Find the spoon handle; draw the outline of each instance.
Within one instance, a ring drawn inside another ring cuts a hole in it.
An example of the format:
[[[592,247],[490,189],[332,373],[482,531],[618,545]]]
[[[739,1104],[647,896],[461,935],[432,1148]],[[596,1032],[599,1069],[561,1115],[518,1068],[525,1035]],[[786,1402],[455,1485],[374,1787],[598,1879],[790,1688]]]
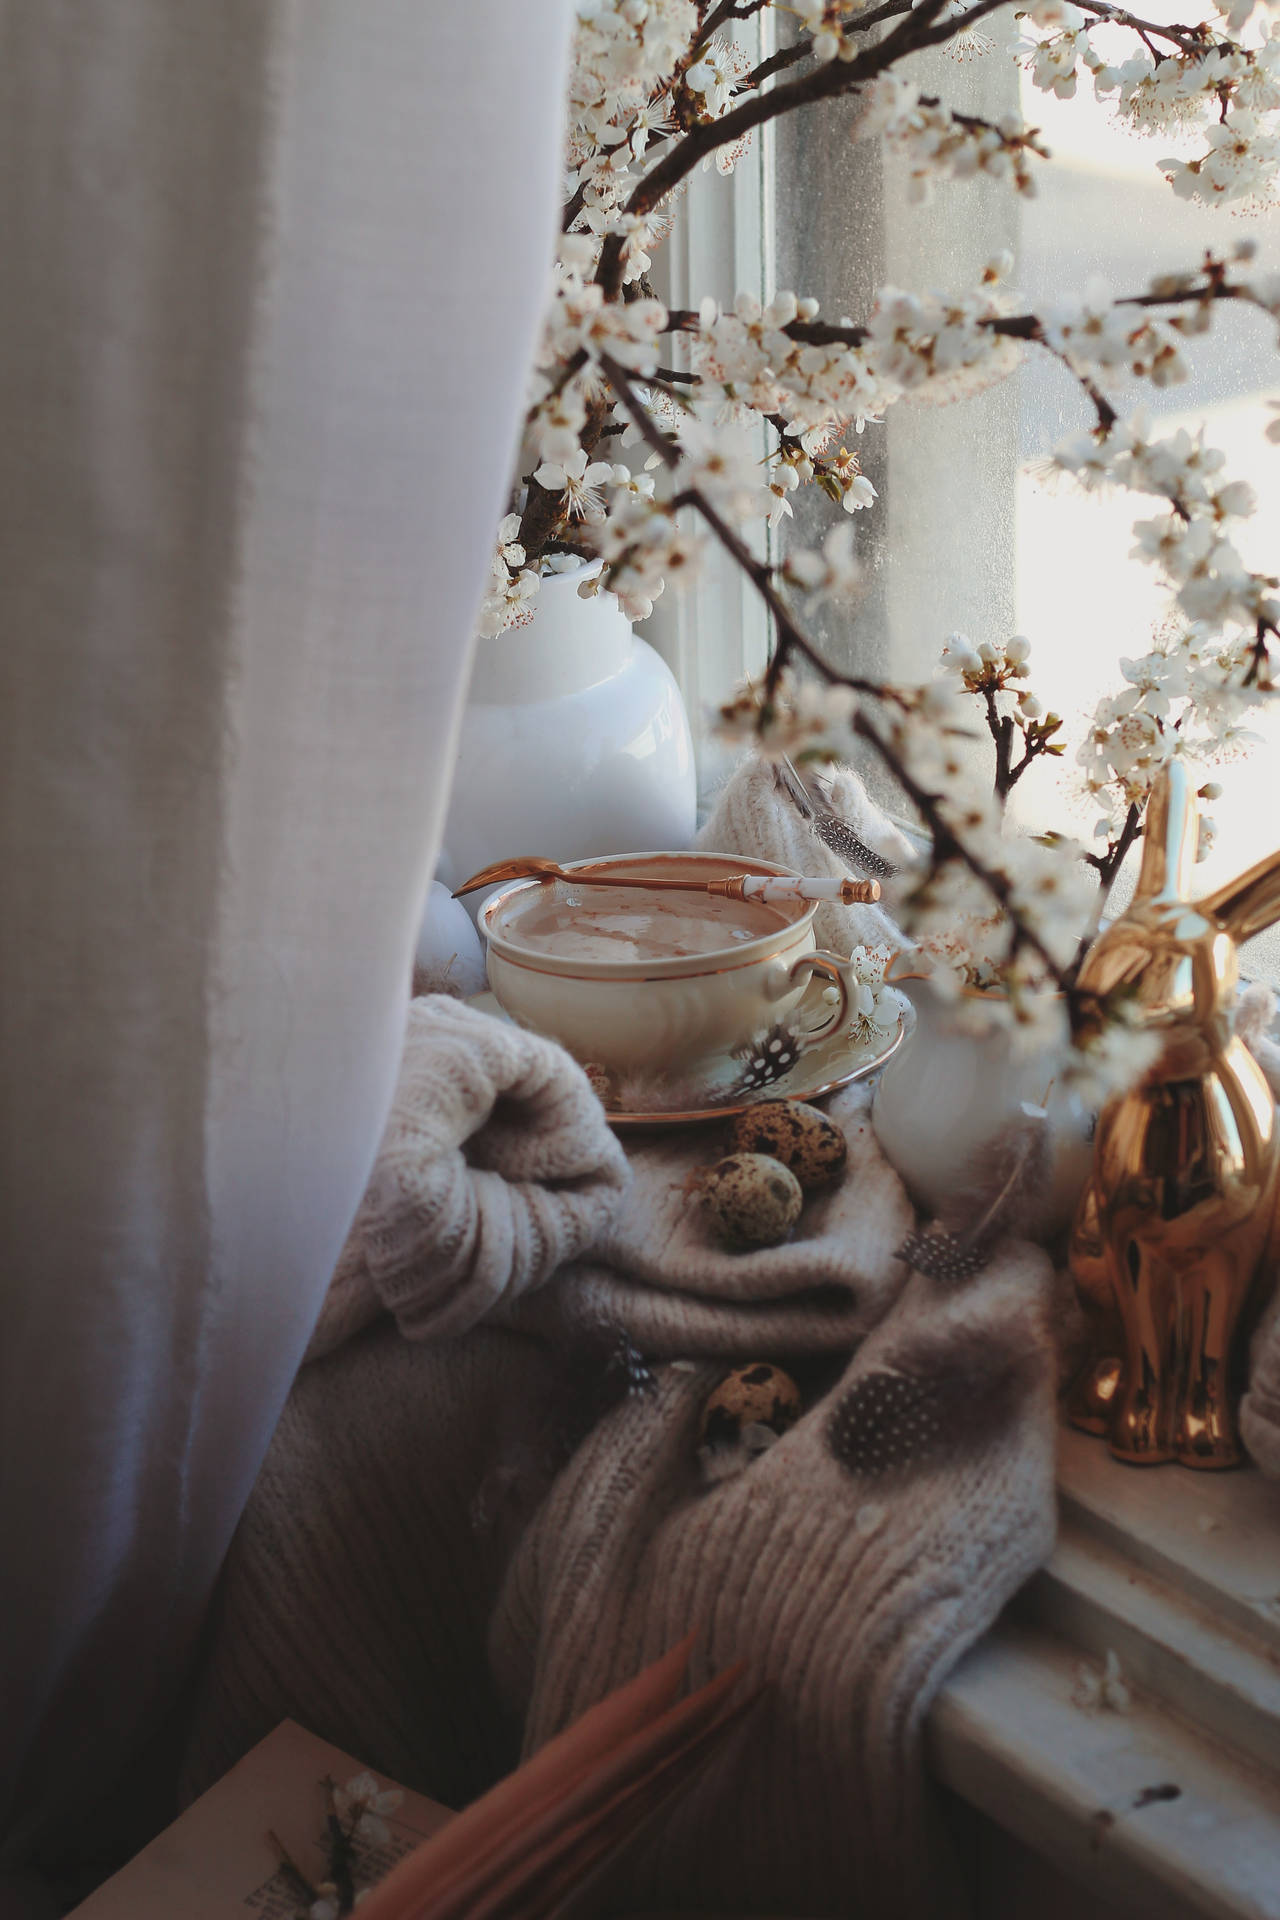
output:
[[[530,856],[497,863],[476,873],[455,891],[454,898],[510,878],[559,879],[574,885],[602,885],[658,890],[699,891],[726,898],[766,902],[837,901],[846,904],[873,903],[881,897],[879,882],[834,878],[811,878],[742,874],[706,879],[629,875],[580,867],[566,869],[549,860]]]
[[[796,878],[746,874],[705,882],[707,893],[729,898],[774,903],[800,901],[833,901],[847,905],[876,903],[881,897],[881,888],[877,880],[855,880],[844,878]]]

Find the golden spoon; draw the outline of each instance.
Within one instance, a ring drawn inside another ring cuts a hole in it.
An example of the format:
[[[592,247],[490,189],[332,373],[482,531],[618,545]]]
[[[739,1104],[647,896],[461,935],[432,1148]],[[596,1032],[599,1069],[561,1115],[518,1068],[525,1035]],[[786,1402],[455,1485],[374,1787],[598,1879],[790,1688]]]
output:
[[[612,869],[566,868],[549,859],[531,856],[497,862],[479,871],[453,892],[456,897],[512,879],[562,880],[574,884],[631,887],[653,890],[690,890],[738,900],[755,900],[771,903],[786,901],[837,901],[847,905],[875,903],[881,897],[879,882],[834,878],[807,878],[744,873],[709,879],[651,877],[620,874]]]

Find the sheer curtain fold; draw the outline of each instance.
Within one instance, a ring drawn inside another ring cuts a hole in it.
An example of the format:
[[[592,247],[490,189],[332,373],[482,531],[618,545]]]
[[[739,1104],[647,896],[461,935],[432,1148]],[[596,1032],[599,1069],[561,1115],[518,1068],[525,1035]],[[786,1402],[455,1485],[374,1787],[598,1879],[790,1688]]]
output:
[[[0,0],[0,213],[7,287],[0,313],[0,825],[0,1541],[0,1822],[10,1859],[42,1844],[148,1729],[172,1693],[370,1167],[398,1062],[413,934],[438,841],[474,612],[507,477],[554,229],[569,0],[480,0],[455,8],[398,0]]]

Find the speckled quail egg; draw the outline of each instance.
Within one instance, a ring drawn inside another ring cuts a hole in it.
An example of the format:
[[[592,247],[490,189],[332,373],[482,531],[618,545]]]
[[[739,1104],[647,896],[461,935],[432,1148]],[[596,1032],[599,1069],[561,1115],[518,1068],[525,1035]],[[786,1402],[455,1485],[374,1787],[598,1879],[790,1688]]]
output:
[[[608,1109],[617,1105],[617,1093],[613,1074],[606,1066],[597,1062],[582,1062],[583,1071],[593,1091],[602,1104]]]
[[[734,1118],[731,1130],[731,1145],[734,1152],[770,1155],[788,1167],[807,1193],[839,1177],[847,1162],[847,1144],[839,1125],[814,1106],[783,1099],[759,1102]]]
[[[697,1183],[703,1203],[724,1243],[735,1249],[770,1246],[783,1241],[799,1218],[803,1202],[802,1190],[792,1171],[770,1155],[744,1152],[731,1154],[698,1174]]]
[[[715,1446],[737,1443],[746,1428],[760,1426],[780,1436],[792,1426],[802,1411],[801,1395],[795,1381],[781,1369],[765,1362],[736,1368],[715,1389],[705,1404],[700,1429],[701,1444]]]

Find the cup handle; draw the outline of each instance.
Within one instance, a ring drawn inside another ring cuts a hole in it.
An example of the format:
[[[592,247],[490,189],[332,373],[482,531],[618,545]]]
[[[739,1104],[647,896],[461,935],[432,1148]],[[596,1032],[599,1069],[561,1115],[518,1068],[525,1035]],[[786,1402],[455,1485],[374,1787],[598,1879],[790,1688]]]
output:
[[[808,1044],[827,1038],[847,1023],[850,1015],[849,964],[833,953],[822,950],[814,950],[803,955],[793,963],[788,972],[789,985],[794,986],[802,969],[807,970],[810,977],[821,977],[837,988],[838,1002],[830,1017],[819,1026],[806,1032],[805,1039]]]

